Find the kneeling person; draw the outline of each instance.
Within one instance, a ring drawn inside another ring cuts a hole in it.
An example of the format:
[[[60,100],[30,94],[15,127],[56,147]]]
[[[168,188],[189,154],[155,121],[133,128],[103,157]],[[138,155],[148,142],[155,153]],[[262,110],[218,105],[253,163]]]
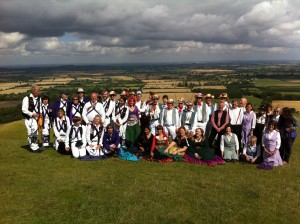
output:
[[[102,120],[100,115],[96,115],[93,120],[93,123],[87,126],[86,135],[87,145],[86,149],[91,156],[102,156],[104,155],[103,150],[103,142],[104,128]]]
[[[244,156],[246,161],[250,163],[255,163],[257,162],[257,158],[259,158],[261,154],[261,150],[260,145],[257,144],[257,137],[255,136],[250,136],[249,141],[244,147],[243,152],[243,156]]]
[[[106,154],[112,154],[117,155],[120,147],[120,137],[118,131],[113,129],[112,125],[108,124],[106,128],[107,130],[104,134],[103,142],[104,152]]]
[[[54,142],[54,146],[57,151],[62,154],[69,154],[69,152],[65,150],[65,140],[67,132],[70,126],[70,122],[68,117],[66,115],[65,117],[65,112],[61,107],[58,111],[57,117],[54,120],[54,127],[53,125],[54,133],[56,138]]]
[[[81,117],[79,117],[75,116],[73,119],[73,124],[67,131],[66,137],[65,140],[65,150],[68,151],[71,149],[73,157],[76,158],[82,157],[86,155],[86,147],[85,149],[86,143],[86,127],[83,125],[81,125],[82,121]]]

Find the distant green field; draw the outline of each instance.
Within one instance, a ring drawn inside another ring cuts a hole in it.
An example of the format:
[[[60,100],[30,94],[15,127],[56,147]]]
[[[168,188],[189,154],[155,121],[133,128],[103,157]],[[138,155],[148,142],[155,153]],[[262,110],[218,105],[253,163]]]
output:
[[[262,99],[252,96],[242,96],[246,98],[247,98],[248,103],[252,103],[252,104],[256,110],[257,109],[258,109],[262,102]]]
[[[299,86],[300,88],[300,84],[298,83],[289,82],[289,80],[270,79],[259,79],[255,80],[255,86],[258,87],[264,87],[281,86],[296,87]]]
[[[227,163],[221,166],[211,167],[193,164],[181,163],[171,163],[163,164],[145,161],[137,162],[129,162],[120,160],[116,158],[99,161],[84,162],[60,155],[51,149],[39,154],[33,154],[24,149],[26,142],[26,135],[22,120],[0,126],[0,137],[1,154],[0,161],[0,206],[0,223],[136,223],[297,223],[300,215],[300,165],[299,137],[295,142],[294,149],[290,164],[268,171],[258,170],[255,165]]]
[[[252,87],[248,88],[242,88],[243,90],[247,90],[252,93],[262,93],[262,90],[258,88]]]
[[[298,95],[296,96],[300,95],[300,92],[278,92],[281,93],[283,95]]]

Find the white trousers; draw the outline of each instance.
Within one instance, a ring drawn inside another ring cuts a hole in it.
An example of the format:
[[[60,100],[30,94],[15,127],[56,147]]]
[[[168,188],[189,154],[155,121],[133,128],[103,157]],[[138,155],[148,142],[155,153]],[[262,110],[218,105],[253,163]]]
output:
[[[118,130],[119,132],[119,136],[123,139],[127,138],[126,137],[126,131],[127,123],[124,124],[120,126],[114,125],[114,129]]]
[[[30,119],[25,119],[25,125],[27,130],[28,138],[28,142],[31,149],[32,150],[34,151],[39,149],[37,137],[38,137],[38,127],[37,120],[34,118],[28,118]],[[36,140],[34,141],[31,140],[34,138],[36,138]]]
[[[164,130],[166,134],[171,136],[173,140],[176,138],[176,128],[173,124],[173,126],[170,126],[166,125],[165,127],[164,125]]]
[[[55,138],[54,145],[55,149],[58,150],[59,144],[58,140],[56,139]],[[65,136],[60,136],[61,142],[64,142],[65,140]]]
[[[75,146],[76,144],[76,142],[72,143],[71,144],[71,149],[73,157],[76,158],[82,157],[86,155],[86,148],[83,146],[79,148]]]
[[[50,120],[49,119],[45,119],[44,122],[44,128],[42,130],[42,135],[50,135]]]
[[[155,121],[150,121],[150,125],[149,126],[151,132],[155,137],[156,133],[156,126],[160,125],[159,124],[159,120],[153,120]]]
[[[187,132],[193,131],[194,133],[194,130],[189,127],[191,126],[187,125],[184,125],[184,129],[185,128]]]
[[[95,146],[91,147],[89,145],[85,148],[88,153],[92,156],[103,156],[104,154],[101,146],[99,150],[95,149],[97,148],[97,143],[95,142],[91,143]]]
[[[197,122],[195,126],[195,131],[194,129],[194,133],[197,128],[201,128],[204,132],[203,134],[205,134],[207,123],[208,122],[200,123],[202,122]]]
[[[109,118],[105,118],[104,125],[105,129],[107,126],[107,125],[111,123],[111,119],[108,117]]]

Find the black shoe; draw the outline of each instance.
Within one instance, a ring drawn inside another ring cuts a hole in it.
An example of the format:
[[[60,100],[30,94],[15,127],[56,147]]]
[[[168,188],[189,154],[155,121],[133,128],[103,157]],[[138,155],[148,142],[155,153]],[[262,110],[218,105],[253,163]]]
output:
[[[43,151],[39,149],[36,150],[32,150],[32,153],[41,153]]]

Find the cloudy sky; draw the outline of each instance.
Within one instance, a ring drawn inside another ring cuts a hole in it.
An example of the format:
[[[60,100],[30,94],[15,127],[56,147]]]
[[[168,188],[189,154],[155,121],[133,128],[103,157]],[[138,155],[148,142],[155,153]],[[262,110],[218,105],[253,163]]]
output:
[[[0,0],[0,65],[51,64],[148,62],[193,62],[227,60],[300,60],[300,0],[275,0],[271,1],[247,0],[206,0],[202,1],[196,0],[106,0],[49,0],[45,1],[37,0]]]

